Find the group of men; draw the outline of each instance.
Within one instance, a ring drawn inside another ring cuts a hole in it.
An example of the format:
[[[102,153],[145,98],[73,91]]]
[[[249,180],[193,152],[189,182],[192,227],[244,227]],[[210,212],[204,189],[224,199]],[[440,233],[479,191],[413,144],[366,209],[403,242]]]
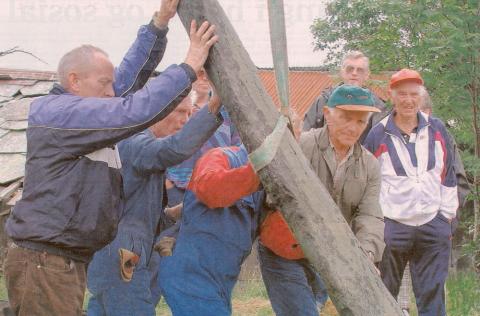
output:
[[[276,315],[318,315],[318,306],[327,300],[327,292],[320,275],[310,265],[280,212],[271,205],[238,134],[203,68],[209,50],[218,39],[213,24],[191,22],[190,47],[183,63],[170,66],[157,77],[148,80],[164,54],[169,21],[175,14],[179,0],[163,0],[149,24],[141,27],[135,41],[118,68],[114,68],[105,52],[93,46],[84,45],[69,52],[61,60],[58,68],[59,82],[49,95],[32,102],[29,116],[27,161],[23,195],[7,221],[6,228],[11,241],[5,265],[5,275],[10,304],[15,315],[82,315],[86,286],[91,294],[87,315],[155,315],[155,307],[162,295],[174,315],[231,315],[231,295],[242,265],[257,237],[261,272]],[[394,74],[388,84],[394,110],[388,115],[384,103],[363,86],[369,75],[368,58],[358,51],[344,57],[341,69],[342,83],[321,95],[307,114],[302,131],[302,120],[295,120],[296,136],[303,151],[360,242],[366,256],[376,265],[388,290],[396,298],[406,264],[410,265],[419,315],[445,315],[444,285],[447,274],[453,221],[458,205],[455,159],[451,138],[440,120],[418,110],[426,94],[420,73],[406,68]]]

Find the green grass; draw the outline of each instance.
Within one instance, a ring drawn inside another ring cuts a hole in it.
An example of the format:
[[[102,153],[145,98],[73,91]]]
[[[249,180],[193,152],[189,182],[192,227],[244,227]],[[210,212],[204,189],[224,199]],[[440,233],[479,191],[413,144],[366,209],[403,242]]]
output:
[[[450,316],[480,316],[480,279],[478,275],[473,273],[462,273],[451,275],[447,281],[447,314]],[[261,280],[247,280],[238,282],[234,290],[232,303],[233,309],[233,316],[272,316],[274,314],[269,303],[267,292]],[[171,316],[170,310],[163,299],[157,306],[156,311],[157,316]],[[8,300],[4,278],[0,275],[0,300]],[[412,296],[411,311],[412,316],[417,315],[414,298]],[[87,292],[85,303],[86,308],[89,296]],[[336,314],[328,313],[324,315],[332,316]]]
[[[453,316],[480,316],[480,277],[474,273],[469,273],[467,274],[460,274],[452,276],[447,280],[447,307],[448,315]]]
[[[3,275],[0,275],[0,300],[4,300],[6,301],[8,300],[8,296],[5,284],[5,281]]]
[[[262,280],[255,279],[251,280],[238,281],[233,292],[232,302],[233,316],[270,316],[274,315],[273,311],[269,302],[268,295]]]
[[[480,316],[480,279],[478,275],[473,272],[468,273],[451,274],[447,280],[446,289],[447,303],[446,301],[447,315],[452,316]],[[418,316],[415,300],[412,292],[410,308],[410,316]]]

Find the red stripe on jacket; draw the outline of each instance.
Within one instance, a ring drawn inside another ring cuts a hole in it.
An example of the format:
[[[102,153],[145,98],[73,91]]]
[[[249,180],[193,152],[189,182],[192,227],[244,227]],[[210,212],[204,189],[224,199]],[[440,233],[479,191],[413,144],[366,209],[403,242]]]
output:
[[[447,168],[446,169],[447,163],[447,151],[445,141],[440,132],[438,131],[436,131],[435,136],[435,141],[439,141],[441,143],[443,154],[443,167],[441,175],[441,182],[443,185],[446,176]]]

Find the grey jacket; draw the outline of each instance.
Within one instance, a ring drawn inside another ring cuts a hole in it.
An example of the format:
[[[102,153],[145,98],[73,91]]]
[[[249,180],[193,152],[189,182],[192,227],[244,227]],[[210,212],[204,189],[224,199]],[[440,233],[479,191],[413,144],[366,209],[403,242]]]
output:
[[[332,169],[335,164],[326,152],[330,145],[328,130],[325,128],[315,129],[302,133],[300,140],[300,145],[305,155],[310,162],[314,170],[342,212],[345,219],[349,224],[365,252],[372,252],[376,262],[380,261],[385,247],[384,238],[384,224],[382,212],[379,202],[379,197],[381,178],[379,165],[375,157],[358,143],[354,145],[353,153],[346,162],[346,169],[344,177],[339,179],[341,187],[337,196],[334,190],[333,176],[336,172]]]
[[[323,114],[323,109],[327,104],[328,100],[334,89],[344,83],[341,83],[338,85],[324,90],[320,95],[313,103],[310,107],[304,119],[303,126],[303,130],[307,131],[313,128],[322,128],[325,124]],[[365,130],[360,137],[359,142],[362,143],[371,128],[380,121],[388,114],[388,110],[385,105],[383,101],[374,94],[372,94],[374,99],[374,105],[383,112],[375,113],[371,117]]]

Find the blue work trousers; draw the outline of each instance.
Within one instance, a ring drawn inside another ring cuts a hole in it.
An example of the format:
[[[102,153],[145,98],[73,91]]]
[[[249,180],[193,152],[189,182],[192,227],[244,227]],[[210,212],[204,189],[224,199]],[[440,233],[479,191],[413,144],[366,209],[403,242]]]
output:
[[[145,242],[129,234],[119,231],[114,241],[94,254],[94,258],[89,265],[87,275],[87,287],[92,296],[89,301],[88,308],[88,316],[104,316],[108,315],[115,316],[151,316],[155,315],[155,307],[150,289],[151,276],[147,265],[151,251],[151,242]],[[120,267],[120,257],[118,252],[121,247],[140,255],[139,261],[135,267],[131,281],[127,282],[121,278]]]
[[[383,281],[393,297],[397,297],[406,264],[410,263],[411,278],[419,316],[441,316],[446,315],[445,306],[445,294],[444,287],[448,272],[448,268],[451,245],[451,225],[449,220],[439,213],[428,223],[418,226],[408,226],[385,217],[385,240],[386,246],[380,266]]]
[[[328,294],[325,286],[320,276],[313,268],[306,259],[294,260],[285,259],[277,255],[259,243],[258,249],[261,272],[273,310],[277,316],[290,316],[294,315],[311,316],[319,316],[318,308],[324,305],[328,298]]]

